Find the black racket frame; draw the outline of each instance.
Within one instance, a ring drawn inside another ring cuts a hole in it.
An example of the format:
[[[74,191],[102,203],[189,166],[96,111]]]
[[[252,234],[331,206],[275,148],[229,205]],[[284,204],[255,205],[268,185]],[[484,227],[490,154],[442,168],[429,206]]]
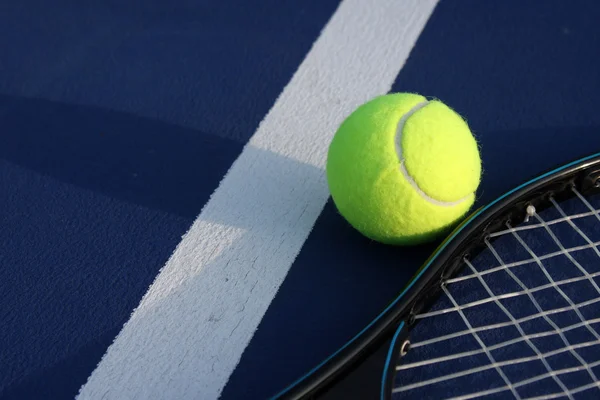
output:
[[[397,298],[360,334],[317,368],[273,398],[276,399],[321,399],[325,400],[346,399],[387,399],[391,390],[393,368],[386,368],[385,362],[387,355],[410,351],[409,334],[415,323],[414,315],[427,310],[440,295],[442,286],[446,280],[456,275],[464,266],[464,259],[474,257],[485,245],[484,240],[490,233],[505,229],[507,221],[515,227],[527,218],[527,209],[530,205],[539,211],[551,206],[551,198],[559,202],[573,196],[572,188],[576,188],[584,196],[600,192],[600,152],[575,161],[557,168],[528,181],[500,197],[490,204],[475,211],[442,242],[411,279],[412,286]]]

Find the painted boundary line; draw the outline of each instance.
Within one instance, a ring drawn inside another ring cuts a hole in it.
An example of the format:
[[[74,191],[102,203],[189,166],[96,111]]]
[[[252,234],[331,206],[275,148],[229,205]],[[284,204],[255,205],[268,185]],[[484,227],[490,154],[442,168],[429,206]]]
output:
[[[302,247],[328,198],[324,169],[328,145],[338,125],[357,106],[375,96],[388,92],[435,7],[437,0],[343,0],[296,72],[177,248],[80,392],[79,399],[211,399],[218,398],[289,269]]]

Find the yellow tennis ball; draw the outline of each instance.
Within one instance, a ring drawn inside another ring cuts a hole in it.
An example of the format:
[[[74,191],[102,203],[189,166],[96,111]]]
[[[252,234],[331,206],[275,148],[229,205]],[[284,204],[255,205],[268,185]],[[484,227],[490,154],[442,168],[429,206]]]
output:
[[[434,240],[452,228],[472,207],[481,176],[481,161],[477,142],[464,119],[441,101],[427,99],[421,95],[410,93],[394,93],[377,97],[360,106],[343,121],[331,142],[328,152],[326,169],[328,185],[334,202],[339,212],[351,225],[368,238],[387,244],[400,245],[418,244]]]

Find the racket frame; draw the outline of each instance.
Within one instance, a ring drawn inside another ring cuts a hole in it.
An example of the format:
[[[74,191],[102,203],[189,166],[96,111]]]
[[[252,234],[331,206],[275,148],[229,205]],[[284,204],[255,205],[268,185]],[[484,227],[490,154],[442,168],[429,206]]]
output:
[[[551,199],[558,201],[571,197],[573,186],[582,194],[600,193],[600,153],[596,153],[551,170],[516,187],[487,205],[476,210],[453,230],[421,266],[396,298],[391,301],[378,316],[342,347],[298,380],[276,395],[272,399],[296,399],[317,398],[359,366],[370,354],[384,345],[389,346],[381,372],[380,399],[387,399],[391,391],[393,370],[390,366],[395,354],[409,351],[410,343],[408,339],[410,331],[416,322],[414,316],[430,307],[441,294],[444,282],[459,273],[465,265],[463,261],[476,255],[484,246],[484,239],[492,232],[505,229],[507,222],[516,225],[524,221],[528,214],[528,207],[533,206],[538,212],[552,205]]]

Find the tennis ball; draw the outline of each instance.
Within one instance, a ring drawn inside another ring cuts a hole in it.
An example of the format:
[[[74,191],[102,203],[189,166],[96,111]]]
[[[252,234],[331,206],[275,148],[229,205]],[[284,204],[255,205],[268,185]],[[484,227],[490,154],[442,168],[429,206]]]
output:
[[[327,181],[334,204],[341,215],[356,229],[368,238],[385,244],[400,245],[411,245],[429,242],[448,232],[469,210],[474,202],[481,175],[481,161],[477,142],[464,119],[441,101],[427,99],[419,94],[407,93],[393,93],[376,97],[360,106],[344,120],[333,137],[328,150],[326,168]]]

